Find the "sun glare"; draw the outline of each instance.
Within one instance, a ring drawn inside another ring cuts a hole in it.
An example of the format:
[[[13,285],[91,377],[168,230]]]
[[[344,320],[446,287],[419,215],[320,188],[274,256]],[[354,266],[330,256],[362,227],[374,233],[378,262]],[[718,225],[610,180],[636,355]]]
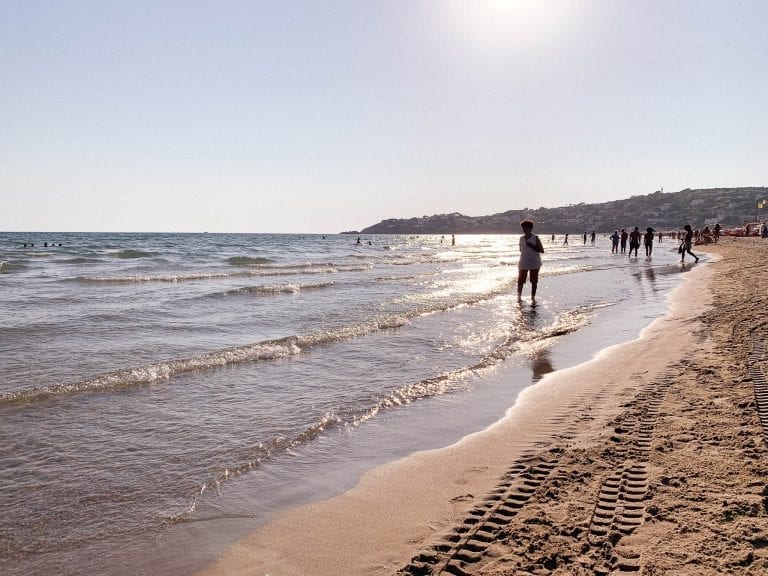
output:
[[[555,0],[479,0],[467,1],[455,0],[445,4],[448,18],[454,31],[467,41],[480,47],[489,49],[522,46],[553,41],[571,9],[572,4]]]

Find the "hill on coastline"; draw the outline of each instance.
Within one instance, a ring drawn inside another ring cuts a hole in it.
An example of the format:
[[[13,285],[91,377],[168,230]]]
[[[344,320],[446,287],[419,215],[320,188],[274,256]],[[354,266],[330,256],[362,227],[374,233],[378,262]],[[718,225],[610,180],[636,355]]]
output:
[[[695,228],[719,222],[723,227],[731,227],[754,221],[758,215],[757,202],[768,199],[768,187],[739,187],[734,188],[690,189],[670,193],[658,192],[646,195],[633,196],[627,199],[591,204],[581,203],[555,208],[525,208],[484,216],[467,216],[459,213],[441,214],[403,219],[387,219],[354,233],[367,234],[478,234],[519,233],[519,222],[526,217],[534,220],[538,233],[580,233],[586,230],[595,230],[602,233],[622,228],[651,226],[658,230],[678,230],[687,222]],[[759,214],[760,219],[768,218],[768,201]]]

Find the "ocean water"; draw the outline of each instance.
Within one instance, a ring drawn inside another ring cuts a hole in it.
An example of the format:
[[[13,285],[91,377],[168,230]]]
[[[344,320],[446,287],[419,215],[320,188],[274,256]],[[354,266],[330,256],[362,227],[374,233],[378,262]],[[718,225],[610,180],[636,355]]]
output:
[[[0,572],[4,574],[186,574],[210,560],[225,545],[287,506],[338,492],[353,485],[363,470],[414,451],[444,446],[499,419],[521,391],[549,372],[584,360],[606,345],[632,339],[664,309],[666,296],[683,278],[672,239],[656,245],[653,259],[611,255],[609,239],[599,236],[595,245],[542,237],[546,250],[536,306],[516,300],[518,235],[458,236],[454,247],[449,236],[369,236],[359,246],[347,235],[0,233]]]

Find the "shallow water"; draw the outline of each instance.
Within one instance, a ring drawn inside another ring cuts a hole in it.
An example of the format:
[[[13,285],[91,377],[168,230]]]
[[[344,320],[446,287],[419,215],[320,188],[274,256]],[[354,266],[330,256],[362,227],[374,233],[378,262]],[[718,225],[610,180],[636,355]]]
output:
[[[348,488],[366,468],[417,450],[446,445],[500,418],[519,392],[549,371],[582,361],[602,347],[631,339],[663,310],[666,294],[680,281],[673,242],[657,245],[652,261],[610,254],[608,238],[598,238],[597,245],[551,243],[547,237],[537,307],[515,302],[517,236],[458,236],[456,246],[438,236],[372,236],[357,246],[351,236],[167,234],[5,234],[0,234],[0,530],[0,567],[4,574],[124,574],[187,573],[244,530],[253,528],[280,508]]]

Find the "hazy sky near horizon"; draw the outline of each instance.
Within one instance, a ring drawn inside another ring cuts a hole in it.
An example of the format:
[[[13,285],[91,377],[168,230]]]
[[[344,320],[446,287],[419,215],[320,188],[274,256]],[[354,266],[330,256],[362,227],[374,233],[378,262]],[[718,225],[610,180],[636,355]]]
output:
[[[703,187],[768,185],[768,3],[760,1],[664,0],[473,0],[291,1],[69,1],[0,0],[0,230],[102,231],[333,232],[363,228],[384,219],[457,212],[474,215],[579,202],[603,202],[656,191]]]

